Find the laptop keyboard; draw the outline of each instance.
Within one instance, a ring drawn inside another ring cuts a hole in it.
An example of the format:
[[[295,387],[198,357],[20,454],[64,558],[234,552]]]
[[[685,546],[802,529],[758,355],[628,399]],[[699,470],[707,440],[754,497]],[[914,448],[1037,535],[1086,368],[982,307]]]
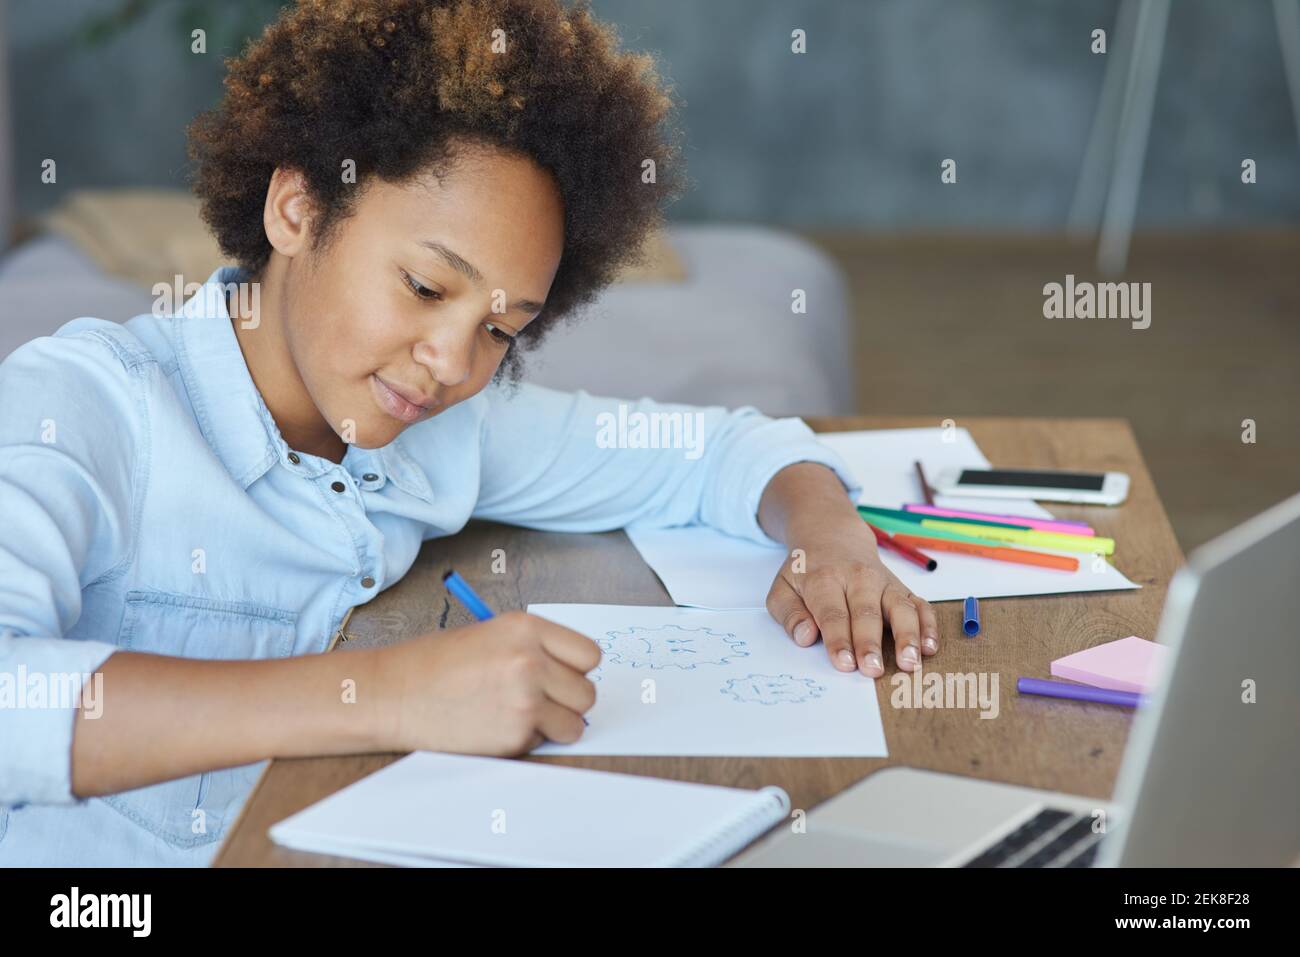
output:
[[[1093,831],[1093,817],[1089,814],[1081,814],[1050,808],[1045,809],[962,866],[970,868],[1001,867],[1089,867],[1094,861],[1103,835]]]

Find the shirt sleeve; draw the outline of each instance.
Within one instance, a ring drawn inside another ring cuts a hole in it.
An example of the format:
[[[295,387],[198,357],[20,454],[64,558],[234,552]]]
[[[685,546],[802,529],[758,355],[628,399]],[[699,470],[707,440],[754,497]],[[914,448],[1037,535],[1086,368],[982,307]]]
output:
[[[731,409],[603,398],[580,391],[571,394],[524,383],[515,388],[494,385],[487,390],[488,406],[482,427],[480,494],[474,516],[552,531],[591,532],[642,524],[661,527],[705,523],[729,534],[765,544],[774,543],[757,522],[758,505],[768,481],[782,468],[800,461],[818,462],[831,469],[854,498],[862,490],[840,457],[818,442],[809,427],[798,418],[770,419],[751,407]]]
[[[108,339],[92,331],[73,335],[38,338],[22,345],[0,364],[0,582],[0,804],[71,803],[71,745],[82,683],[117,649],[111,642],[71,639],[64,637],[81,616],[82,588],[126,561],[132,529],[134,469],[144,451],[138,437],[142,391]]]

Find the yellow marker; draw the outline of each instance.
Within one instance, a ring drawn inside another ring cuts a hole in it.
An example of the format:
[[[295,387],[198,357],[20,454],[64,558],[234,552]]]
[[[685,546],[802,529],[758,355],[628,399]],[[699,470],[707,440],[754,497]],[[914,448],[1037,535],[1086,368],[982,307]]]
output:
[[[989,526],[983,526],[975,533],[981,538],[1026,545],[1032,545],[1063,550],[1108,555],[1113,554],[1115,547],[1114,539],[1094,536],[1073,535],[1028,529],[1024,530]],[[972,534],[971,526],[965,524],[927,519],[920,523],[922,527],[955,533]]]

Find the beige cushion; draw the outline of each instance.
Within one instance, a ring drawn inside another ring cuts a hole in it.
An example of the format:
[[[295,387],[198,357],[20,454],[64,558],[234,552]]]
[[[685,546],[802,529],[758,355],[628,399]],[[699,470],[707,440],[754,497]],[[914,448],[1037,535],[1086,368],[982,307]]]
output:
[[[644,250],[646,259],[643,264],[626,268],[619,275],[615,282],[624,283],[649,282],[683,282],[686,278],[686,269],[678,252],[673,246],[664,230],[654,230],[648,235]]]
[[[178,274],[187,282],[202,281],[226,261],[199,214],[199,203],[191,194],[178,190],[151,189],[77,190],[43,218],[43,228],[76,244],[105,272],[152,288],[155,283],[172,284]],[[648,237],[644,264],[622,271],[617,282],[679,282],[685,280],[685,267],[663,231],[655,231]]]
[[[126,189],[75,191],[42,219],[45,229],[74,243],[108,274],[135,281],[149,288],[159,281],[170,285],[178,273],[187,281],[203,281],[224,261],[218,248],[199,216],[197,200],[185,192],[172,190]]]

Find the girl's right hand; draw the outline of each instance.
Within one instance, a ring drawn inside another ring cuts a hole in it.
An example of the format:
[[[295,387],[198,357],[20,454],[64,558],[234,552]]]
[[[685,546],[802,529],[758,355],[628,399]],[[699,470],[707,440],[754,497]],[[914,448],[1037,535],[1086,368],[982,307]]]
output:
[[[596,702],[595,686],[585,675],[601,662],[600,646],[582,634],[539,617],[514,610],[473,625],[429,634],[377,651],[384,703],[381,742],[387,751],[423,750],[511,757],[532,750],[547,740],[570,744],[579,739],[586,725],[582,716]]]

